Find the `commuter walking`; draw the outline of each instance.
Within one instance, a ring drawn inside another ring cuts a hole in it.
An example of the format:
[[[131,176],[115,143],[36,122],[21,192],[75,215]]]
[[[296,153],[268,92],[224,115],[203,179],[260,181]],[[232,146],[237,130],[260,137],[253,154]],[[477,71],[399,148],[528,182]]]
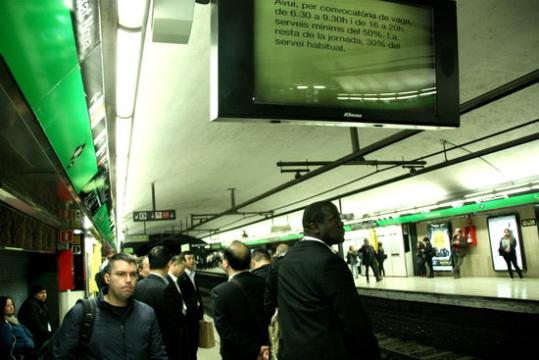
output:
[[[460,278],[460,269],[462,265],[464,257],[466,256],[466,251],[467,245],[465,239],[463,235],[462,229],[456,228],[451,243],[451,259],[453,270],[453,277],[456,279]]]
[[[507,228],[504,229],[504,234],[500,240],[499,249],[499,253],[504,259],[507,265],[509,274],[511,278],[514,278],[512,268],[512,263],[519,276],[519,278],[523,278],[522,272],[517,263],[516,252],[517,241],[516,241],[511,230]]]
[[[18,313],[18,317],[20,322],[29,329],[33,336],[36,348],[40,348],[52,335],[52,330],[49,323],[47,307],[45,303],[47,298],[47,290],[41,285],[35,285],[31,287],[29,296],[22,305]]]
[[[0,325],[0,359],[12,359],[16,360],[31,359],[35,356],[35,346],[32,335],[28,329],[24,325],[20,324],[18,320],[15,316],[15,304],[12,298],[7,296],[0,296],[0,309],[2,309],[3,315]]]
[[[349,360],[358,358],[361,352],[361,358],[376,360],[380,358],[379,348],[371,326],[371,322],[360,301],[352,275],[343,259],[332,250],[331,246],[344,242],[344,230],[340,215],[335,205],[328,201],[314,203],[306,207],[303,216],[304,238],[293,246],[278,264],[278,303],[281,335],[280,360],[289,360],[306,359],[313,360],[330,359]]]
[[[383,243],[382,242],[378,242],[378,251],[376,254],[377,261],[378,263],[380,276],[386,277],[385,276],[384,261],[386,260],[387,256],[383,247]]]
[[[80,349],[80,328],[85,315],[83,303],[77,303],[67,314],[55,339],[53,353],[54,359],[122,359],[145,360],[164,360],[169,359],[162,343],[159,327],[153,309],[149,306],[134,299],[133,294],[138,278],[136,259],[126,254],[115,254],[110,259],[104,270],[104,279],[105,285],[97,296],[93,327],[85,349]]]
[[[221,340],[220,351],[223,360],[254,360],[264,352],[268,352],[268,331],[264,319],[264,294],[266,279],[248,271],[251,260],[251,255],[248,247],[239,241],[235,241],[224,251],[223,267],[228,275],[228,281],[219,285],[212,290],[211,295],[214,307],[214,321]]]
[[[366,273],[366,279],[369,283],[369,268],[372,268],[375,277],[377,281],[381,281],[382,279],[379,274],[377,261],[376,258],[376,254],[373,247],[369,244],[369,240],[365,238],[362,247],[358,250],[362,255],[362,262],[365,267]]]

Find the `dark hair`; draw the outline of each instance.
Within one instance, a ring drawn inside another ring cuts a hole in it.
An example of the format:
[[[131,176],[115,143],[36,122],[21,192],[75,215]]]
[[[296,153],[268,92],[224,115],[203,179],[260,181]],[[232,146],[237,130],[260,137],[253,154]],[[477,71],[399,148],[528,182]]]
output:
[[[424,236],[423,241],[428,242],[426,241],[430,241],[431,240],[427,237],[425,237]]]
[[[8,299],[10,299],[12,302],[14,306],[15,304],[14,299],[8,296],[0,296],[0,308],[2,312],[2,317],[3,319],[5,307]]]
[[[235,239],[224,251],[223,258],[228,261],[229,265],[235,270],[245,270],[249,269],[251,260],[251,255],[248,247],[243,243]]]
[[[251,254],[251,258],[255,261],[257,262],[265,260],[266,261],[271,262],[271,257],[269,253],[266,249],[260,248],[256,248]]]
[[[185,257],[188,255],[192,255],[196,257],[196,255],[193,251],[189,250],[185,251],[184,251],[180,253],[180,255],[185,261]]]
[[[117,253],[112,256],[103,270],[104,273],[106,273],[110,274],[112,270],[113,262],[120,261],[124,261],[131,264],[137,265],[137,263],[136,259],[132,256],[127,254],[121,253]]]
[[[312,224],[321,224],[328,211],[337,210],[336,206],[332,202],[328,201],[319,201],[321,202],[316,202],[309,205],[305,208],[303,215],[302,222],[304,229],[309,229]]]
[[[152,248],[149,253],[148,256],[149,261],[150,269],[162,269],[166,267],[172,256],[171,250],[164,246],[160,245]]]
[[[30,296],[34,296],[35,295],[43,290],[46,290],[46,288],[40,284],[35,284],[30,287]]]

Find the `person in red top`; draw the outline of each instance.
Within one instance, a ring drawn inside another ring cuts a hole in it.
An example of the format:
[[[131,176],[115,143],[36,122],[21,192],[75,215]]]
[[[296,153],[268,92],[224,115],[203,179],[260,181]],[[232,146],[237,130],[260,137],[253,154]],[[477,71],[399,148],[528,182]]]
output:
[[[460,269],[462,265],[464,256],[465,258],[467,245],[461,228],[456,228],[451,242],[451,259],[453,270],[453,275],[455,279],[460,278]]]

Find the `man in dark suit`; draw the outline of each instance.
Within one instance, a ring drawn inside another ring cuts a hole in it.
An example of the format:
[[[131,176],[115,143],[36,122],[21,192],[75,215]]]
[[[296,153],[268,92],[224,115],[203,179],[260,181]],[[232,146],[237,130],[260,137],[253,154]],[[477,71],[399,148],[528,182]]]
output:
[[[166,349],[170,360],[183,359],[180,346],[185,322],[181,303],[178,303],[177,291],[174,284],[170,282],[169,277],[167,277],[170,265],[171,253],[165,246],[156,246],[150,250],[148,256],[150,268],[150,274],[144,279],[137,283],[135,290],[135,299],[145,303],[154,309],[164,343]]]
[[[251,255],[251,272],[256,275],[266,280],[268,278],[271,268],[272,264],[272,260],[270,255],[268,251],[264,249],[260,248],[254,250]]]
[[[248,272],[251,258],[249,249],[246,245],[238,241],[234,241],[224,252],[223,266],[229,277],[228,282],[222,283],[212,290],[212,297],[214,308],[214,321],[221,340],[221,347],[220,352],[223,360],[255,360],[262,350],[262,346],[267,345],[268,341],[268,335],[266,326],[264,322],[264,306],[263,301],[265,285],[265,279]]]
[[[334,204],[328,201],[312,203],[305,210],[303,216],[304,238],[294,246],[280,262],[278,272],[278,301],[281,336],[279,359],[284,360],[307,359],[311,360],[334,359],[346,360],[350,359],[380,359],[380,351],[372,329],[371,322],[360,301],[352,275],[343,259],[334,253],[330,245],[344,242],[344,231],[339,212]]]
[[[174,310],[168,318],[168,332],[171,335],[164,337],[164,341],[167,346],[167,350],[170,360],[183,359],[186,349],[186,339],[187,325],[186,321],[187,307],[182,295],[178,280],[183,275],[185,268],[185,259],[179,255],[172,257],[169,263],[169,270],[167,276],[170,285],[165,289],[164,297],[163,301],[168,302],[167,308],[173,308]]]
[[[190,251],[186,251],[179,254],[185,261],[185,272],[179,279],[180,289],[187,307],[186,318],[186,325],[187,329],[186,338],[186,345],[184,353],[184,359],[189,360],[196,360],[199,340],[199,321],[203,319],[204,311],[202,301],[198,287],[195,278],[196,256]]]

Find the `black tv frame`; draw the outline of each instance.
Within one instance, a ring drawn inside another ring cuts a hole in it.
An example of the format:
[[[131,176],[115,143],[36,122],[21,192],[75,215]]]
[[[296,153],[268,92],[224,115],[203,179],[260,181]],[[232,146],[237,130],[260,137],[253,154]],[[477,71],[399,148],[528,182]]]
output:
[[[434,52],[437,96],[434,111],[399,111],[354,109],[323,106],[264,104],[254,102],[254,0],[212,0],[211,18],[211,66],[210,121],[241,121],[245,122],[260,121],[276,123],[285,122],[299,124],[320,125],[389,127],[422,129],[453,128],[460,126],[459,103],[459,84],[456,9],[454,1],[450,0],[383,0],[389,2],[407,5],[426,6],[433,9]]]

